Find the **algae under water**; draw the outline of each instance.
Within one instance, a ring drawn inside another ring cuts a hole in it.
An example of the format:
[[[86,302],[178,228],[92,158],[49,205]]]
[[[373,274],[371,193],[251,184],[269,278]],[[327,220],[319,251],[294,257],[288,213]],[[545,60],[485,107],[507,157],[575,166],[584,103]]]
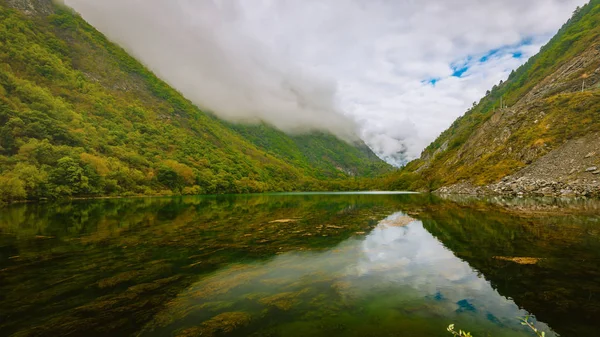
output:
[[[532,336],[532,332],[519,324],[518,317],[533,313],[536,326],[548,336],[594,336],[600,333],[600,202],[591,200],[524,199],[518,200],[445,200],[431,195],[363,194],[289,194],[88,200],[41,204],[19,204],[0,209],[0,335],[37,336],[449,336],[446,327],[451,323],[478,336]]]

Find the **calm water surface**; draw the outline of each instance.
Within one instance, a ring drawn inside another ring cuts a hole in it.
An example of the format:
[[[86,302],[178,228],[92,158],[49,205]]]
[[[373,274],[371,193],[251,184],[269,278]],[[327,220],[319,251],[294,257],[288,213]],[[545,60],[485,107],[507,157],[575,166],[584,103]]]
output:
[[[536,326],[551,336],[600,336],[600,203],[595,201],[555,200],[444,200],[428,195],[388,194],[286,194],[278,195],[126,199],[81,201],[52,204],[15,205],[0,210],[0,335],[35,336],[451,336],[445,329],[451,323],[478,336],[534,336],[518,322],[518,318],[533,313]]]

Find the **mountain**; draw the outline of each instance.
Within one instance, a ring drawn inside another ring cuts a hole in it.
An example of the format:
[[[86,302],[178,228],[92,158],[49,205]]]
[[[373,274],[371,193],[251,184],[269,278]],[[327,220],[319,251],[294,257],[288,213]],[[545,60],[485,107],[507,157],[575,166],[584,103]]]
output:
[[[99,196],[103,195],[232,193],[357,188],[355,178],[373,176],[387,171],[391,168],[378,158],[362,143],[350,144],[324,133],[290,136],[267,125],[243,126],[225,122],[208,113],[203,112],[69,9],[55,5],[49,0],[0,0],[0,194],[4,200],[34,199],[73,196]]]
[[[430,145],[424,150],[420,158],[411,162],[401,171],[388,175],[383,182],[386,186],[401,189],[428,190],[449,193],[507,194],[516,195],[600,195],[600,0],[593,0],[586,5],[576,10],[572,17],[542,49],[524,65],[511,73],[507,81],[493,87],[479,103],[459,118]]]

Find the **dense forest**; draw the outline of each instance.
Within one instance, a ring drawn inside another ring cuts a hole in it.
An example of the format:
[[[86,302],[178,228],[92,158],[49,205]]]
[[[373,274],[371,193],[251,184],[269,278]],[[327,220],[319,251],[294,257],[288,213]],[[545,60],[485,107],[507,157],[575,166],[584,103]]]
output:
[[[369,181],[361,179],[389,171],[390,167],[378,158],[363,144],[348,144],[324,133],[289,136],[267,125],[241,126],[222,121],[210,114],[202,111],[70,10],[51,4],[50,0],[32,0],[33,8],[19,9],[19,1],[0,0],[0,201],[33,200],[48,198],[129,195],[243,193],[274,191],[367,189]]]

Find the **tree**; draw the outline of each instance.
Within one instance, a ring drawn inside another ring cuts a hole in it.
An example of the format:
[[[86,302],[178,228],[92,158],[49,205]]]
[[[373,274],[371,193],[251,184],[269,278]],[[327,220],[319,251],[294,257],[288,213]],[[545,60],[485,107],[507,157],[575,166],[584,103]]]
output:
[[[80,194],[89,192],[89,179],[84,175],[84,171],[77,161],[70,157],[64,157],[59,159],[55,170],[51,172],[50,181],[57,186],[56,191],[59,194],[71,195],[76,194]]]
[[[0,176],[0,201],[8,201],[24,199],[26,198],[26,194],[25,187],[24,183],[17,177],[11,174],[9,175]]]
[[[48,176],[47,172],[43,171],[32,165],[23,163],[18,163],[13,170],[15,174],[23,183],[26,193],[28,199],[38,199],[47,196],[47,192]]]
[[[178,175],[176,171],[170,167],[166,166],[162,166],[158,169],[157,176],[157,180],[162,184],[172,190],[178,190],[184,187],[185,185],[184,179]]]
[[[14,117],[9,119],[7,123],[2,127],[0,129],[0,151],[6,154],[11,155],[15,154],[18,150],[19,146],[18,147],[17,139],[25,125],[21,119],[17,117]]]

